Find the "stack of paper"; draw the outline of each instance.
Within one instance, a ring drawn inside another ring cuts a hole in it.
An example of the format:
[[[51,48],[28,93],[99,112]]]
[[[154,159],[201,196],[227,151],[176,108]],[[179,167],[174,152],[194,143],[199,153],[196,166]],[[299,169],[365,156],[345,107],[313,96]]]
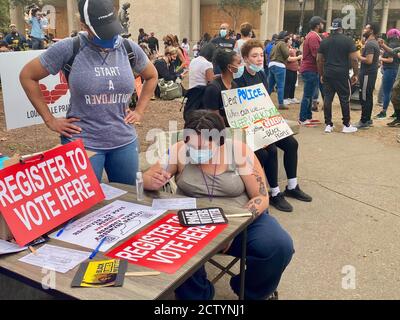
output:
[[[15,253],[23,251],[27,249],[27,247],[21,247],[18,245],[7,241],[1,240],[0,241],[0,255]]]
[[[84,261],[90,257],[90,253],[66,248],[58,247],[46,244],[37,250],[35,254],[30,254],[18,260],[19,261],[46,269],[51,270],[62,273],[66,273],[71,270]]]

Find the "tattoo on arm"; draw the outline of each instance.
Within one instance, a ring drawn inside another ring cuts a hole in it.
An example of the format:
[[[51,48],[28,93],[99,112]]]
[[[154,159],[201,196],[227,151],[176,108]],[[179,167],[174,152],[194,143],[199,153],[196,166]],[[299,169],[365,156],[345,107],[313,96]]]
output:
[[[258,210],[254,202],[255,201],[251,201],[248,206],[249,211],[252,213],[253,217],[254,217],[258,216],[259,212],[258,214]]]
[[[259,185],[259,191],[260,195],[265,196],[269,195],[267,193],[267,192],[265,184],[261,176],[257,170],[255,169],[254,168],[253,174],[256,178],[256,180]]]
[[[250,201],[248,205],[248,208],[249,210],[253,215],[255,217],[261,214],[261,211],[256,207],[259,206],[262,204],[262,199],[258,198],[255,199]]]

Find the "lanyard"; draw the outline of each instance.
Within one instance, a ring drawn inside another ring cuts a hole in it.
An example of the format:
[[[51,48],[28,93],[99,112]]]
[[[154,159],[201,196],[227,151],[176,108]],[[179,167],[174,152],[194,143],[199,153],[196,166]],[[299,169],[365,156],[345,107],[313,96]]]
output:
[[[204,181],[206,185],[209,199],[210,202],[212,202],[213,194],[214,196],[214,191],[216,176],[217,165],[215,165],[215,169],[214,172],[212,185],[211,192],[210,191],[209,185],[208,185],[206,177],[203,170],[200,165],[200,170],[201,170]]]

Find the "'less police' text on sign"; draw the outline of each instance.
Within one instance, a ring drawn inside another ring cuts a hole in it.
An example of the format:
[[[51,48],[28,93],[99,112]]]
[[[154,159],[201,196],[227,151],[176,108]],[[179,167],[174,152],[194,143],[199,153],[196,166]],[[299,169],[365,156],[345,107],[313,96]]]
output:
[[[246,131],[246,142],[254,152],[269,145],[292,135],[293,133],[289,126],[279,113],[267,92],[263,84],[253,86],[225,91],[221,92],[228,121],[231,127],[237,129],[242,129]]]

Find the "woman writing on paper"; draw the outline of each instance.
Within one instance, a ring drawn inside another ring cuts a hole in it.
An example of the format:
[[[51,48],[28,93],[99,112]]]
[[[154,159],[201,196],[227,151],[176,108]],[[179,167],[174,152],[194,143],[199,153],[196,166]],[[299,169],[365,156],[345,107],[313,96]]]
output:
[[[90,160],[99,182],[105,169],[110,182],[134,185],[138,168],[138,143],[137,134],[132,124],[140,122],[157,84],[157,72],[140,47],[132,41],[125,42],[120,35],[122,28],[117,18],[112,0],[79,0],[79,9],[82,27],[86,31],[79,34],[79,46],[68,79],[71,97],[67,118],[54,118],[43,98],[39,81],[51,74],[56,75],[69,63],[74,54],[75,38],[67,38],[55,44],[40,56],[26,65],[20,75],[21,83],[28,97],[49,128],[61,135],[61,142],[65,144],[76,139],[83,139],[86,148],[97,153]],[[134,90],[134,76],[131,68],[145,80],[142,91],[135,111],[130,111],[128,107]],[[132,63],[128,56],[129,50],[134,58]],[[47,94],[54,94],[49,87]]]
[[[178,188],[178,193],[189,197],[202,198],[208,198],[212,204],[212,200],[220,198],[236,204],[240,207],[246,208],[254,214],[254,222],[248,227],[245,299],[262,300],[271,296],[277,288],[283,273],[290,261],[294,252],[292,240],[279,224],[268,212],[268,197],[265,178],[261,165],[253,153],[244,143],[224,139],[225,127],[220,117],[211,111],[196,111],[191,113],[185,125],[184,140],[174,145],[170,151],[168,173],[159,165],[155,165],[144,174],[144,185],[146,190],[160,190],[174,175]],[[208,281],[204,266],[196,274],[176,290],[177,298],[185,300],[204,300],[212,299],[214,295],[214,286]],[[241,238],[240,234],[226,251],[227,254],[237,257],[241,256]],[[231,279],[230,284],[233,291],[238,295],[240,284],[240,275]]]

